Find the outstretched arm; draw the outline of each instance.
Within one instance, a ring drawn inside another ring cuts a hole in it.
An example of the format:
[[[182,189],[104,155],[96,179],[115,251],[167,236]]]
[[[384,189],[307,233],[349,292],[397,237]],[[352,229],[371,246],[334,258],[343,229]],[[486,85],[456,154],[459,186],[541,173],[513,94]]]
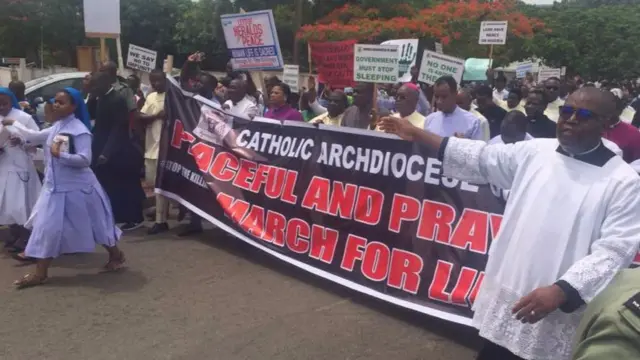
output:
[[[443,163],[442,175],[478,184],[490,183],[504,189],[511,189],[512,184],[519,164],[523,161],[527,151],[527,142],[521,142],[516,144],[487,146],[484,141],[464,139],[453,137],[442,137],[434,133],[417,128],[405,119],[390,117],[383,117],[379,123],[382,130],[386,132],[393,133],[404,139],[422,144],[436,152],[438,157]]]
[[[8,126],[7,130],[25,139],[31,145],[40,145],[45,143],[49,135],[53,131],[53,127],[48,128],[43,130],[38,130],[37,127],[26,126],[17,121],[10,119],[3,120],[3,125]]]

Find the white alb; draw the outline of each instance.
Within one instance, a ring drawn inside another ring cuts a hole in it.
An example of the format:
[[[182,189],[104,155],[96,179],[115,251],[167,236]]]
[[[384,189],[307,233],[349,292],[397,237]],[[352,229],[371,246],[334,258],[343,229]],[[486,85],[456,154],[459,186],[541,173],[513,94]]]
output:
[[[506,145],[502,144],[488,145],[483,142],[451,137],[444,152],[443,175],[480,184],[490,183],[510,191],[499,234],[491,246],[483,285],[475,302],[473,324],[484,338],[508,349],[521,358],[535,360],[562,360],[570,358],[572,338],[582,315],[581,309],[569,315],[557,310],[535,324],[523,324],[515,319],[511,311],[516,302],[536,288],[550,285],[559,280],[564,280],[577,290],[584,301],[589,302],[604,288],[619,270],[628,266],[638,250],[640,234],[640,176],[618,156],[614,156],[601,166],[591,164],[557,152],[558,143],[557,139],[537,139]]]

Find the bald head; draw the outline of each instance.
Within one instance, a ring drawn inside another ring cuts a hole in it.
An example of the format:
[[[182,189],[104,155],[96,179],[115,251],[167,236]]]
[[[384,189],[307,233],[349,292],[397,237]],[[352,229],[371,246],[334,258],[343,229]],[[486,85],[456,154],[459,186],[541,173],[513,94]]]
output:
[[[405,84],[400,87],[397,92],[396,97],[396,109],[400,114],[401,116],[405,117],[410,115],[416,111],[419,95],[419,89],[413,84]]]
[[[566,151],[573,154],[579,154],[591,150],[600,144],[602,135],[607,125],[615,115],[616,111],[616,104],[612,94],[596,88],[580,88],[569,96],[564,105],[560,107],[560,115],[558,119],[557,130],[557,139]]]
[[[471,91],[470,89],[462,88],[458,93],[456,98],[456,102],[458,106],[464,110],[469,111],[470,111],[471,107],[471,104],[473,100],[472,96]]]
[[[520,111],[514,110],[509,112],[505,115],[504,119],[501,125],[501,138],[505,144],[513,143],[525,140],[526,136],[526,132],[528,121],[526,115]]]
[[[240,78],[236,78],[231,81],[227,90],[227,93],[230,100],[235,104],[243,99],[246,95],[247,88],[246,86],[246,82]]]
[[[584,87],[577,90],[568,97],[566,103],[567,105],[579,108],[584,108],[595,113],[600,120],[606,121],[615,116],[617,112],[616,100],[615,95],[608,91],[604,91],[594,87]]]
[[[116,75],[117,73],[118,66],[117,65],[114,61],[107,61],[103,63],[100,70],[109,74],[110,75]]]

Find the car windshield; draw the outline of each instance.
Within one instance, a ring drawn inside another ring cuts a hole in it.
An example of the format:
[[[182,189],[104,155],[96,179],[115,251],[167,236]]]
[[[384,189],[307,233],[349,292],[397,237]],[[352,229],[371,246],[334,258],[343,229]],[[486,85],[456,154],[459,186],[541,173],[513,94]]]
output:
[[[28,81],[25,83],[25,87],[28,88],[32,87],[49,80],[54,79],[54,77],[52,76],[47,76],[43,77],[35,79]]]

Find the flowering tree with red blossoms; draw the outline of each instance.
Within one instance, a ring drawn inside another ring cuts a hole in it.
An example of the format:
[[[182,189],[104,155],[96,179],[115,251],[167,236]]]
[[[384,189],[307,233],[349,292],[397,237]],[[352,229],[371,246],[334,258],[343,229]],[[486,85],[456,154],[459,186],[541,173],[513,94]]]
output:
[[[491,2],[482,2],[475,0],[469,1],[444,1],[430,8],[418,9],[406,4],[395,5],[392,16],[385,16],[379,9],[348,5],[338,8],[314,24],[303,26],[297,34],[298,38],[309,42],[332,41],[355,39],[362,43],[379,43],[388,39],[418,38],[428,48],[433,49],[433,42],[442,42],[444,49],[444,53],[463,58],[488,56],[489,46],[478,45],[478,37],[481,21],[494,20],[505,20],[509,21],[507,46],[495,46],[493,56],[496,62],[502,63],[528,57],[526,41],[535,34],[546,30],[543,23],[539,19],[527,17],[516,8],[516,2],[511,0],[498,0]]]

